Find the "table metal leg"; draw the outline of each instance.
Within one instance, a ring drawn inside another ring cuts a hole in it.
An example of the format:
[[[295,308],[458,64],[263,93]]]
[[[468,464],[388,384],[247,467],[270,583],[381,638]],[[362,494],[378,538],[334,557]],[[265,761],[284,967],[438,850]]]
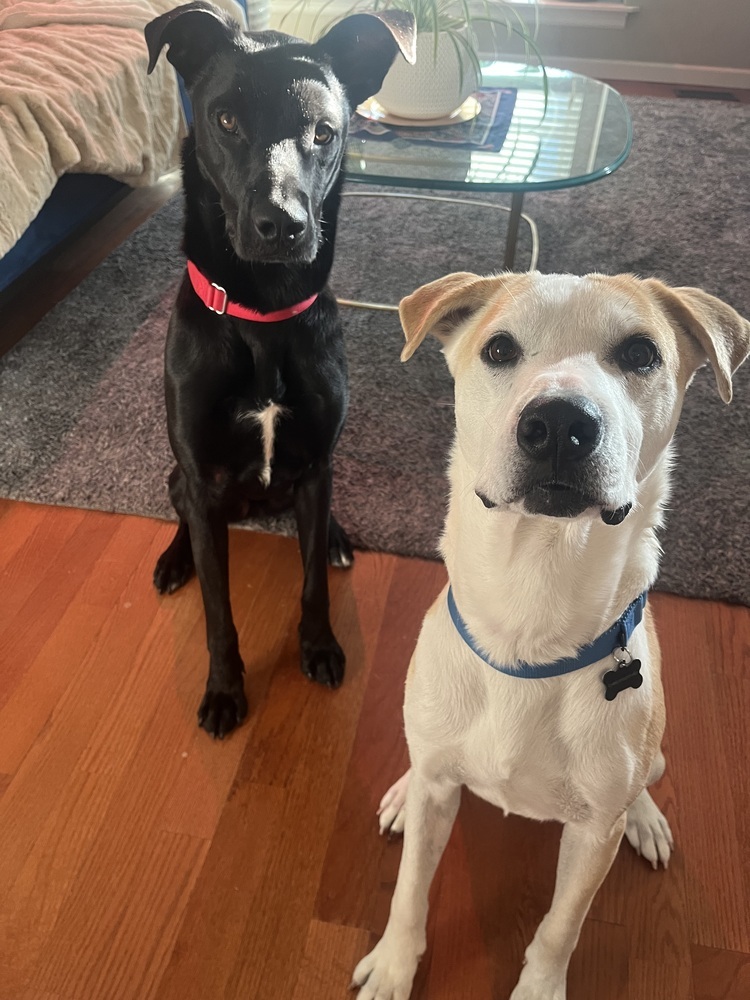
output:
[[[512,270],[514,266],[519,224],[522,213],[524,195],[524,191],[512,192],[511,208],[509,216],[504,263],[504,270]]]
[[[536,270],[539,251],[538,231],[534,220],[522,212],[523,200],[523,192],[513,192],[510,208],[496,203],[472,199],[427,195],[412,193],[349,190],[342,192],[342,196],[357,197],[405,199],[448,203],[461,205],[466,204],[478,206],[509,213],[509,227],[506,242],[504,269],[512,269],[514,261],[519,223],[521,217],[528,223],[531,235],[531,257],[529,270]],[[399,308],[395,305],[337,298],[338,304],[365,309],[397,312]]]

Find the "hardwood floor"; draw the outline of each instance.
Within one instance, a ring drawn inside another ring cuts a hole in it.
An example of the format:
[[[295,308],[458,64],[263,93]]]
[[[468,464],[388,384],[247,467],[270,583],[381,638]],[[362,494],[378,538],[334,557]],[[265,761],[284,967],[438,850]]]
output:
[[[346,997],[352,967],[384,928],[401,847],[377,836],[375,808],[381,794],[406,766],[400,714],[404,674],[424,611],[441,587],[445,570],[434,563],[360,552],[353,570],[331,573],[333,619],[350,661],[346,683],[335,693],[309,683],[298,670],[296,628],[301,569],[294,540],[232,531],[232,587],[252,709],[248,722],[223,743],[211,741],[194,722],[206,666],[201,603],[196,582],[170,598],[159,598],[150,584],[151,567],[173,528],[153,520],[0,501],[0,1000],[240,1000],[333,1000]],[[750,982],[750,781],[746,764],[750,722],[750,609],[653,595],[664,651],[668,709],[667,774],[655,792],[676,834],[677,852],[667,873],[655,873],[624,844],[588,919],[570,972],[570,1000],[745,1000]],[[506,1000],[519,972],[524,947],[549,903],[560,827],[509,817],[467,794],[433,890],[427,952],[419,971],[414,1000]]]

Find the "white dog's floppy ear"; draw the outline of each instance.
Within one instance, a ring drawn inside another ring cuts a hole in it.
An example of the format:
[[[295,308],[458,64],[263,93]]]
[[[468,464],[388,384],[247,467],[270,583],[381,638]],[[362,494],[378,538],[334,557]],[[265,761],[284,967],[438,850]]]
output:
[[[315,48],[327,56],[337,77],[344,86],[353,110],[360,103],[380,90],[386,74],[400,51],[411,65],[416,61],[416,26],[413,14],[398,10],[389,10],[352,14],[336,24],[316,44]]]
[[[482,277],[469,272],[458,272],[424,285],[408,296],[402,299],[399,305],[399,313],[406,340],[401,356],[402,363],[408,360],[430,332],[442,342],[446,343],[454,329],[472,314],[487,304],[500,288],[501,280],[498,276]]]
[[[722,301],[698,288],[688,287],[671,288],[654,279],[649,279],[645,284],[649,286],[668,315],[699,344],[704,357],[713,367],[719,393],[725,404],[732,400],[732,377],[734,373],[750,354],[750,323]]]
[[[224,47],[229,48],[240,27],[227,15],[209,3],[198,0],[178,7],[156,18],[146,25],[145,34],[149,55],[148,75],[153,71],[164,45],[169,45],[167,56],[189,87],[212,54]]]

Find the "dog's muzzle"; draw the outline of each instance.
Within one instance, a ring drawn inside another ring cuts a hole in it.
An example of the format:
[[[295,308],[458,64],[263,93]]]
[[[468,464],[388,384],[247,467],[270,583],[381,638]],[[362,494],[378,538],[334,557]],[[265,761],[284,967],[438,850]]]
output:
[[[520,490],[526,512],[558,517],[574,517],[593,506],[600,506],[594,465],[589,460],[602,440],[603,422],[601,411],[592,401],[580,396],[542,397],[536,398],[526,405],[520,415],[516,430],[517,443],[525,459],[523,477]]]
[[[540,397],[528,403],[520,415],[517,427],[517,441],[521,449],[536,463],[552,464],[557,469],[579,462],[593,452],[601,438],[602,426],[601,413],[595,404],[583,397],[560,397],[548,398]]]
[[[250,207],[241,212],[234,222],[227,218],[227,232],[237,255],[244,260],[263,263],[309,263],[315,258],[317,251],[317,227],[301,204],[288,210],[264,200],[256,200]]]
[[[264,203],[259,205],[255,205],[251,211],[252,224],[257,235],[264,243],[282,249],[287,249],[300,245],[307,229],[307,216],[301,209],[293,214],[278,206],[268,203]]]

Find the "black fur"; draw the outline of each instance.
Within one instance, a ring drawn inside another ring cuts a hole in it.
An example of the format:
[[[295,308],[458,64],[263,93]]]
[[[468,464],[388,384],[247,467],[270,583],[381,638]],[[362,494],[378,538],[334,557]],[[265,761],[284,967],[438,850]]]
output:
[[[326,284],[333,260],[342,161],[351,106],[377,91],[399,47],[394,35],[410,41],[414,28],[401,17],[355,15],[344,20],[314,46],[275,32],[248,34],[207,3],[190,3],[156,19],[145,28],[152,70],[164,45],[169,45],[168,58],[183,75],[193,104],[194,124],[182,150],[186,214],[184,241],[185,254],[234,301],[263,313],[279,310],[320,293],[312,307],[292,319],[267,325],[209,312],[184,277],[169,326],[165,364],[168,433],[177,464],[170,477],[170,496],[180,521],[174,540],[157,562],[153,581],[161,594],[175,591],[197,570],[204,602],[210,663],[206,692],[198,713],[199,724],[214,736],[225,736],[247,713],[242,663],[229,600],[227,522],[257,511],[295,508],[304,572],[300,637],[302,669],[310,678],[336,688],[343,678],[345,658],[329,622],[327,562],[345,566],[353,558],[349,541],[330,513],[333,450],[343,425],[347,403],[346,359],[336,303]],[[246,414],[262,410],[272,402],[285,408],[276,425],[270,484],[259,478],[265,466],[260,426]]]

